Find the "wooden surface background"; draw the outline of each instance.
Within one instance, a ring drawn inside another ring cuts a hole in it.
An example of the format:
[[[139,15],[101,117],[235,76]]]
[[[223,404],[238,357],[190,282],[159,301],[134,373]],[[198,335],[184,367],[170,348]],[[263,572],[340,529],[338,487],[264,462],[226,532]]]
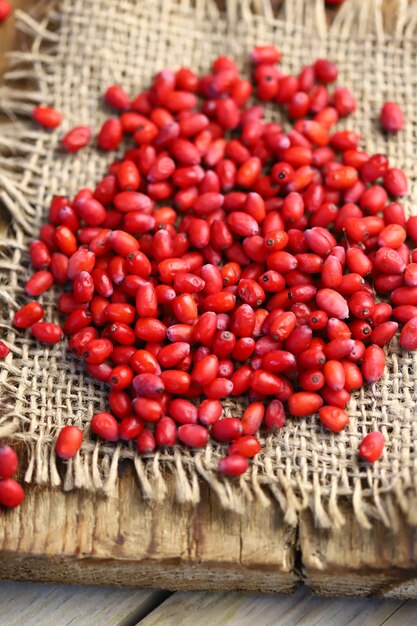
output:
[[[77,492],[64,495],[59,491],[29,487],[24,505],[15,511],[0,514],[0,579],[123,585],[137,587],[162,587],[173,590],[180,589],[271,592],[291,592],[303,581],[316,593],[342,595],[376,595],[402,598],[417,597],[417,535],[400,517],[400,531],[394,534],[377,523],[370,532],[359,528],[347,504],[344,512],[348,521],[341,531],[318,531],[309,512],[303,513],[296,529],[285,525],[280,512],[273,508],[258,510],[255,506],[243,517],[227,514],[219,508],[215,496],[207,489],[197,509],[176,505],[172,496],[163,505],[151,506],[140,500],[133,472],[128,471],[119,484],[118,497],[109,499]],[[147,614],[144,624],[189,624],[198,620],[202,606],[211,624],[250,624],[263,618],[262,624],[275,624],[278,609],[284,623],[314,623],[305,620],[316,614],[315,624],[417,624],[417,608],[414,602],[389,601],[323,602],[302,586],[291,598],[259,597],[237,594],[167,594],[157,591],[128,591],[46,586],[39,592],[39,586],[4,583],[0,588],[0,612],[6,624],[69,624],[75,615],[84,615],[82,624],[134,624]],[[4,70],[6,60],[2,52],[18,45],[13,17],[0,27],[0,73]],[[31,0],[14,0],[15,7],[30,8]],[[3,213],[3,228],[9,217]],[[63,617],[50,617],[53,611]]]

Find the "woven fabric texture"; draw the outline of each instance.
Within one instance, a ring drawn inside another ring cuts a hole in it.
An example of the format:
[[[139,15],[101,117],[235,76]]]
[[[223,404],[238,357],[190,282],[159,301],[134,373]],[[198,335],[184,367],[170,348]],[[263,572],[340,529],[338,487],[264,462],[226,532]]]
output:
[[[247,499],[257,499],[262,506],[280,505],[288,522],[295,525],[299,511],[309,506],[321,527],[340,526],[344,520],[339,504],[344,497],[352,502],[359,523],[368,528],[375,517],[394,529],[399,508],[411,523],[417,524],[417,355],[401,351],[395,339],[387,351],[389,361],[382,381],[355,394],[349,406],[350,425],[338,436],[323,430],[317,417],[290,419],[280,433],[263,437],[263,449],[248,474],[238,480],[221,479],[215,470],[222,450],[215,443],[195,454],[179,446],[175,450],[145,459],[135,455],[133,447],[109,446],[89,436],[89,421],[93,413],[105,407],[105,388],[91,380],[78,360],[67,353],[65,344],[50,348],[39,345],[26,332],[16,332],[11,324],[15,309],[26,301],[23,288],[29,272],[27,245],[45,219],[49,202],[54,194],[72,195],[83,186],[94,186],[114,156],[100,153],[92,147],[72,156],[59,152],[59,136],[74,125],[89,124],[97,129],[107,114],[99,98],[108,84],[122,83],[132,95],[147,85],[155,72],[164,67],[189,66],[204,73],[216,55],[232,54],[246,72],[248,53],[255,44],[276,43],[283,52],[282,69],[293,74],[316,57],[329,56],[340,66],[339,84],[350,86],[358,99],[358,111],[343,126],[361,131],[364,150],[387,153],[393,164],[405,168],[411,180],[411,192],[405,203],[409,211],[417,197],[417,72],[416,7],[401,0],[391,2],[385,24],[378,0],[348,0],[329,30],[323,0],[288,0],[275,15],[267,1],[254,3],[229,1],[221,14],[210,0],[113,0],[63,0],[45,9],[38,20],[20,12],[20,27],[27,35],[28,48],[13,54],[5,85],[0,92],[0,105],[13,119],[0,135],[0,198],[12,217],[8,231],[0,241],[0,334],[12,351],[0,367],[0,436],[23,442],[28,450],[26,482],[113,492],[118,478],[118,463],[121,458],[133,458],[143,496],[162,501],[167,491],[166,473],[174,475],[178,500],[191,503],[200,500],[199,481],[206,479],[225,507],[242,513]],[[62,466],[55,459],[53,444],[59,429],[72,422],[85,430],[85,441],[79,456]],[[376,118],[383,101],[393,99],[403,106],[407,122],[403,132],[389,139],[380,132]],[[52,133],[39,130],[25,119],[35,104],[54,104],[65,116],[62,128]],[[357,448],[365,433],[377,429],[383,433],[387,443],[381,460],[371,466],[358,462]],[[49,320],[56,319],[56,292],[41,297]],[[239,399],[225,402],[226,415],[240,415],[243,407]],[[22,78],[29,87],[21,89]],[[270,117],[280,119],[277,110]]]

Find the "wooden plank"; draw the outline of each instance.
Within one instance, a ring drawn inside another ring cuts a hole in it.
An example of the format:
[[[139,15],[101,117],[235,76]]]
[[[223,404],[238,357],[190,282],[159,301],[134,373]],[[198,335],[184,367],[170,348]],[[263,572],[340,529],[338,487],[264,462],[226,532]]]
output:
[[[13,583],[3,582],[0,586],[0,605],[1,623],[10,626],[63,626],[69,624],[81,623],[85,626],[128,626],[140,620],[167,597],[167,593],[155,591],[137,591],[106,588],[78,587],[74,586]]]
[[[393,616],[399,614],[403,603],[399,601],[389,600],[370,600],[366,599],[350,600],[338,598],[329,600],[315,596],[305,587],[301,587],[291,596],[266,596],[218,593],[214,594],[204,593],[194,594],[178,592],[174,594],[140,622],[140,626],[189,626],[189,624],[214,624],[218,626],[252,626],[257,623],[263,626],[294,626],[374,626],[380,626]],[[410,616],[414,607],[414,620],[417,613],[417,602],[411,602],[407,615]],[[402,623],[402,621],[395,621],[392,625]]]
[[[346,518],[346,524],[339,530],[317,530],[310,512],[301,513],[299,528],[299,541],[304,579],[307,585],[317,593],[326,595],[377,596],[403,598],[417,598],[417,528],[408,526],[398,510],[398,527],[395,533],[387,528],[380,522],[374,521],[371,530],[366,530],[359,525],[350,507],[345,505],[343,512]]]
[[[0,514],[0,579],[45,581],[104,585],[112,584],[136,587],[160,587],[169,589],[240,590],[275,592],[291,592],[299,580],[294,568],[296,530],[284,524],[281,516],[273,506],[262,511],[249,507],[246,520],[224,511],[208,490],[204,490],[201,504],[196,507],[177,505],[174,500],[173,488],[169,488],[169,497],[164,504],[152,506],[142,500],[132,470],[128,470],[119,482],[117,497],[107,498],[78,491],[65,494],[60,491],[30,487],[23,505],[17,509]],[[266,558],[264,549],[258,551],[259,537],[269,546]]]
[[[417,608],[415,602],[409,600],[405,602],[397,609],[393,615],[384,622],[384,626],[415,626],[416,622]]]
[[[301,516],[299,529],[287,527],[278,508],[261,509],[253,505],[242,518],[223,511],[210,491],[204,487],[200,506],[193,508],[175,504],[173,487],[165,504],[153,506],[141,501],[132,470],[119,483],[117,497],[109,499],[80,492],[66,494],[50,489],[28,488],[26,502],[19,510],[0,514],[0,579],[71,582],[93,584],[120,584],[135,587],[165,587],[169,589],[240,590],[269,592],[292,591],[301,577],[295,563],[303,569],[307,583],[318,593],[356,595],[417,596],[416,532],[402,524],[400,534],[394,536],[376,523],[375,530],[364,532],[355,521],[351,510],[344,511],[348,521],[341,531],[330,532],[316,529],[308,512]],[[1,26],[0,53],[15,44],[13,18]],[[14,5],[28,8],[34,0],[14,0]],[[301,552],[296,551],[299,531]]]

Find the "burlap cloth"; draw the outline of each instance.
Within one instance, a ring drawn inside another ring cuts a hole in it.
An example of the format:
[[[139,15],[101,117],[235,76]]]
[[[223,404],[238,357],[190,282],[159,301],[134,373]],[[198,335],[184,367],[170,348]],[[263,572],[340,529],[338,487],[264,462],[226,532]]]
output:
[[[326,54],[340,67],[340,83],[351,87],[359,102],[358,111],[345,125],[361,131],[365,150],[387,153],[395,164],[406,169],[412,182],[407,209],[417,197],[417,70],[417,8],[403,0],[392,0],[384,21],[379,0],[347,0],[328,30],[323,0],[288,0],[275,15],[268,2],[226,2],[227,13],[220,13],[212,0],[62,0],[44,11],[39,21],[19,12],[20,27],[26,34],[27,47],[12,54],[6,85],[0,93],[1,106],[15,120],[0,130],[0,197],[13,218],[7,236],[1,239],[0,274],[0,335],[13,351],[0,366],[0,437],[8,436],[27,445],[28,457],[25,482],[114,493],[119,459],[133,458],[142,492],[146,498],[162,500],[167,492],[166,473],[174,476],[178,501],[198,502],[200,480],[207,480],[225,507],[242,513],[248,497],[265,506],[279,504],[288,523],[296,523],[298,511],[310,506],[320,527],[339,526],[344,521],[339,502],[344,498],[350,499],[359,523],[368,528],[375,517],[394,529],[400,508],[411,524],[417,524],[417,409],[417,354],[401,352],[395,339],[388,350],[388,364],[382,381],[355,394],[349,406],[351,422],[343,433],[335,435],[322,430],[317,417],[290,419],[279,434],[265,436],[262,453],[255,460],[249,473],[239,480],[222,479],[215,471],[221,450],[215,443],[195,455],[179,446],[175,450],[146,459],[135,456],[134,447],[110,446],[89,437],[89,420],[93,413],[105,407],[105,388],[92,382],[77,359],[66,353],[65,344],[49,349],[30,339],[29,332],[15,332],[11,325],[14,310],[25,301],[23,287],[29,272],[27,245],[45,219],[48,205],[53,194],[73,195],[82,186],[93,186],[114,156],[100,154],[92,147],[75,155],[62,155],[58,148],[61,133],[76,124],[91,124],[96,129],[107,114],[99,103],[104,88],[114,82],[124,85],[133,95],[147,84],[156,70],[187,65],[204,72],[217,54],[232,54],[245,69],[248,51],[256,44],[276,43],[283,52],[283,70],[296,74],[302,65]],[[56,462],[53,443],[59,429],[70,422],[84,428],[87,438],[77,458],[62,467]],[[407,121],[405,131],[388,139],[377,129],[376,118],[382,102],[393,98],[403,106]],[[37,128],[25,119],[35,104],[54,104],[64,115],[63,128],[51,134]],[[364,434],[378,428],[388,442],[381,460],[372,466],[358,462],[357,449]],[[41,298],[49,319],[56,319],[56,295],[52,293]],[[231,400],[226,403],[227,415],[241,414],[240,402]]]

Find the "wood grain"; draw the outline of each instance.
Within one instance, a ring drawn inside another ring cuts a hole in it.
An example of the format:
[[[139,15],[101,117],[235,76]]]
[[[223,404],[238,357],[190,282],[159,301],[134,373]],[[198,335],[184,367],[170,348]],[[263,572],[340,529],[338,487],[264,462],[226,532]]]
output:
[[[398,527],[395,533],[385,527],[382,523],[374,521],[372,529],[366,530],[360,527],[350,507],[345,505],[343,513],[346,517],[346,523],[340,531],[322,530],[318,532],[311,514],[307,511],[301,514],[299,526],[299,540],[304,578],[309,587],[317,593],[326,595],[377,596],[404,598],[417,598],[417,529],[408,526],[398,510]]]
[[[24,504],[18,509],[0,514],[0,579],[31,580],[90,584],[112,584],[139,587],[161,587],[169,589],[244,590],[267,592],[291,591],[299,581],[294,568],[296,529],[286,526],[274,507],[262,511],[252,508],[244,518],[224,512],[207,489],[198,507],[180,506],[174,502],[173,489],[164,505],[151,506],[142,500],[131,470],[118,483],[118,497],[106,498],[77,491],[65,494],[59,491],[29,487]]]
[[[315,529],[310,513],[302,513],[298,529],[284,525],[282,514],[276,508],[260,509],[255,506],[249,507],[245,516],[239,517],[221,509],[215,497],[207,488],[203,488],[201,505],[194,508],[176,505],[172,489],[164,505],[153,506],[141,500],[133,473],[130,469],[119,482],[117,497],[109,499],[79,491],[67,494],[47,488],[28,487],[25,504],[16,511],[0,513],[0,578],[5,579],[124,585],[134,587],[163,587],[169,589],[184,589],[234,591],[291,592],[303,578],[317,593],[417,597],[417,533],[400,521],[400,533],[394,536],[377,523],[372,531],[365,531],[357,525],[351,509],[346,508],[347,525],[340,530],[331,532]],[[0,54],[16,43],[12,19],[0,28]],[[31,0],[14,0],[14,5],[29,8]]]
[[[252,626],[257,623],[266,626],[324,626],[381,626],[404,607],[402,601],[393,601],[360,599],[356,601],[338,598],[331,601],[314,596],[306,587],[302,587],[291,596],[277,596],[261,597],[254,595],[243,594],[175,593],[140,622],[140,626],[187,626],[191,624],[225,626]],[[416,616],[416,603],[409,603],[415,605],[410,607],[406,614],[410,616],[412,607]],[[400,625],[401,621],[391,622]]]
[[[72,624],[82,624],[82,626],[130,626],[143,618],[167,597],[167,593],[155,591],[136,591],[111,588],[99,588],[68,586],[57,586],[37,584],[1,583],[0,588],[0,605],[1,623],[10,626],[65,626]]]

